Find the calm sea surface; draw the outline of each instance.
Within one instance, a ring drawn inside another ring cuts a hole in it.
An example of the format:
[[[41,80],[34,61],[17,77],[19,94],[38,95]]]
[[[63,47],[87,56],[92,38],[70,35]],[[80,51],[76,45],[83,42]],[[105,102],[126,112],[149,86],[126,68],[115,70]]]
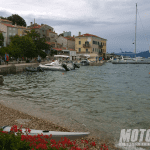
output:
[[[36,112],[46,118],[63,126],[80,131],[90,131],[92,135],[103,138],[107,135],[114,137],[119,142],[121,128],[122,129],[137,129],[150,129],[150,118],[149,120],[150,112],[150,64],[124,64],[118,65],[107,63],[102,66],[82,66],[78,70],[67,72],[57,72],[47,71],[39,73],[35,73],[29,74],[23,73],[15,75],[8,75],[4,77],[4,85],[0,85],[0,99],[11,103],[15,103],[19,105],[28,112]]]

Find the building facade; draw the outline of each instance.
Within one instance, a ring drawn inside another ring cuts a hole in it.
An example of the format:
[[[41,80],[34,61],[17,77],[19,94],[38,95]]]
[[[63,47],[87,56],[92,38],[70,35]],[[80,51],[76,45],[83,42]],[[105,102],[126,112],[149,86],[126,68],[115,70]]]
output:
[[[64,47],[67,49],[75,49],[75,38],[73,37],[67,37],[59,36],[57,39],[57,43],[61,44],[63,48]]]
[[[79,55],[80,54],[84,53],[89,54],[94,53],[99,55],[106,54],[106,44],[107,40],[102,38],[95,35],[89,34],[88,33],[81,35],[79,31],[79,35],[75,37],[75,49]]]
[[[12,36],[16,36],[14,35],[18,34],[18,32],[17,25],[12,25],[12,22],[8,20],[4,19],[0,19],[0,30],[4,32],[5,32],[6,36],[5,34],[6,42],[5,46],[10,43],[10,37]]]

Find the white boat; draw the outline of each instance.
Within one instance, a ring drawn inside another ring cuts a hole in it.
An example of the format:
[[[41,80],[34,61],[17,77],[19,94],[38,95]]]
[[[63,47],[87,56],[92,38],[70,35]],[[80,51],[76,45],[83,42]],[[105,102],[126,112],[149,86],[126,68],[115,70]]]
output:
[[[86,59],[84,60],[83,60],[80,62],[81,66],[86,66],[90,65],[90,62]]]
[[[50,135],[48,136],[52,135],[52,139],[56,140],[57,141],[61,140],[62,137],[65,137],[71,140],[73,140],[87,136],[91,133],[87,132],[67,132],[53,131],[49,131],[39,130],[31,129],[31,131],[28,135],[34,136],[35,135],[41,134],[46,135]],[[3,131],[11,132],[10,131],[11,127],[9,126],[4,126],[2,127]],[[23,128],[22,131],[25,136],[26,134],[26,129]]]
[[[44,65],[40,64],[39,67],[45,70],[58,71],[67,71],[72,70],[68,67],[67,66],[67,65],[62,63],[62,59],[61,60],[59,59],[57,60],[55,60],[55,61]],[[54,55],[54,57],[59,58],[59,57],[61,58],[67,58],[70,56],[60,55]]]

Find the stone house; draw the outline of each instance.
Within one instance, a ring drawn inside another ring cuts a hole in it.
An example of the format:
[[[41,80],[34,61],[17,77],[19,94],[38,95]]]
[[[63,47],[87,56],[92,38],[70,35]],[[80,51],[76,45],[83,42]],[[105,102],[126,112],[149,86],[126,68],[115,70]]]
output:
[[[0,19],[0,30],[6,33],[5,37],[6,39],[6,45],[5,46],[10,43],[10,37],[12,36],[16,36],[14,35],[18,34],[18,30],[16,25],[12,25],[12,22],[8,20],[4,19]]]
[[[63,46],[61,47],[66,47],[68,49],[75,49],[75,38],[73,37],[68,36],[68,37],[59,36],[57,39],[57,43],[61,44]]]

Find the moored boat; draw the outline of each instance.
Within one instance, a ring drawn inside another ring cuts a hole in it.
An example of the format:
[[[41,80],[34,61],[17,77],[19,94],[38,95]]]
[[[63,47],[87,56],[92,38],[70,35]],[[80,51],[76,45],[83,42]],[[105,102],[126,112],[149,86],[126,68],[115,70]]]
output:
[[[30,133],[27,134],[32,136],[40,134],[46,135],[50,135],[48,136],[52,135],[52,136],[51,138],[57,141],[61,140],[62,137],[65,137],[71,140],[73,140],[84,137],[89,135],[89,132],[67,132],[53,131],[49,131],[39,130],[31,129]],[[3,131],[11,132],[10,131],[11,127],[9,126],[4,126],[2,127]],[[25,136],[26,134],[26,129],[22,129],[22,132]]]

